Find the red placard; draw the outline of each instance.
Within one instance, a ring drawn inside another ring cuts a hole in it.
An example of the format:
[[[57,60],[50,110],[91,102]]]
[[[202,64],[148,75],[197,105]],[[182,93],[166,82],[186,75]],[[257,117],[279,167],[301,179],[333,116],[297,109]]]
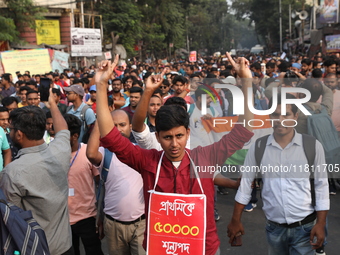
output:
[[[169,254],[178,255],[190,254],[197,255],[201,255],[205,254],[206,217],[206,196],[203,194],[194,194],[186,195],[169,193],[151,192],[149,203],[147,246],[147,255],[165,255]]]
[[[197,60],[197,51],[191,51],[189,57],[189,61],[192,62],[196,62]]]

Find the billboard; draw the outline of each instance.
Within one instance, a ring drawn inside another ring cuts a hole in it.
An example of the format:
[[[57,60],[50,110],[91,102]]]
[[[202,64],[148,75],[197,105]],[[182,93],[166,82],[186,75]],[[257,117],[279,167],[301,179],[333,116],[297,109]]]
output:
[[[326,49],[327,53],[338,52],[340,52],[340,34],[336,35],[330,35],[325,37],[326,43]]]
[[[60,27],[59,20],[37,20],[35,21],[36,25],[36,36],[37,44],[39,45],[43,43],[51,45],[61,44],[60,35]]]
[[[339,0],[320,0],[320,23],[338,23],[339,9]]]
[[[102,56],[102,51],[101,34],[100,29],[80,28],[71,28],[71,56],[77,57],[80,56],[80,57],[85,56]]]
[[[18,50],[1,52],[1,60],[4,68],[4,72],[13,74],[17,71],[23,73],[27,70],[32,74],[44,74],[48,72],[52,71],[48,49],[34,49],[32,50]]]

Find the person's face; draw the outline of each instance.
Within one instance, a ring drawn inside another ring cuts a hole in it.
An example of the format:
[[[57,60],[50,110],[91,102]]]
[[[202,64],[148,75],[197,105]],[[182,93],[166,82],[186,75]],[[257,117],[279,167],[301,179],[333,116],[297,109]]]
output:
[[[19,108],[18,107],[18,104],[15,102],[13,102],[13,103],[5,107],[8,109],[9,113],[15,109]]]
[[[162,93],[162,95],[166,95],[169,91],[170,87],[163,84],[159,87]]]
[[[112,84],[112,89],[114,92],[115,93],[119,93],[122,87],[122,83],[119,81],[114,81]]]
[[[183,125],[179,127],[175,127],[167,131],[164,131],[156,132],[156,137],[158,141],[163,149],[166,157],[171,161],[181,161],[185,154],[185,147],[190,133],[190,129],[186,129]]]
[[[160,107],[161,107],[162,103],[160,98],[156,97],[151,97],[149,104],[148,113],[148,115],[152,117],[156,117],[156,114]]]
[[[221,71],[226,70],[226,69],[225,65],[221,65],[220,69]]]
[[[309,70],[309,66],[305,63],[303,63],[301,67],[302,71],[307,72]]]
[[[76,73],[75,76],[78,80],[80,77],[80,73]]]
[[[59,81],[60,77],[59,76],[55,76],[57,77],[54,77],[54,81],[57,81],[55,82]]]
[[[186,67],[186,74],[188,75],[190,75],[194,72],[189,68],[191,67]]]
[[[26,103],[26,98],[27,90],[22,90],[24,91],[21,91],[19,96],[20,96],[21,101],[24,103]]]
[[[121,110],[116,110],[118,111],[113,111],[111,114],[113,120],[115,124],[115,126],[121,134],[123,136],[127,138],[131,137],[130,136],[131,130],[131,125],[129,122],[129,118],[126,112],[125,112]]]
[[[180,94],[184,91],[185,85],[186,84],[182,84],[184,83],[178,81],[178,82],[175,83],[177,84],[173,84],[173,88],[175,92],[178,96]]]
[[[140,93],[131,93],[130,96],[130,106],[134,108],[135,107],[136,107],[139,102],[141,98],[141,97]]]
[[[90,93],[91,99],[94,103],[96,100],[96,91],[91,91]]]
[[[5,112],[0,112],[0,126],[4,129],[8,128],[9,126],[9,114],[6,110]]]
[[[295,67],[291,67],[291,71],[298,73],[301,71],[299,69]]]
[[[37,93],[32,93],[27,96],[27,101],[28,105],[40,106],[39,105],[39,98]]]
[[[31,79],[27,76],[24,76],[24,80],[25,82],[29,82],[30,80]]]
[[[36,77],[35,78],[36,81],[39,85],[41,77],[38,76]]]
[[[266,74],[269,75],[274,72],[274,69],[270,67],[269,67],[267,68],[266,69]]]
[[[212,99],[210,95],[206,94],[206,99],[207,97],[206,102],[206,107],[209,108],[212,101]],[[198,104],[202,106],[202,97],[198,97],[197,100]]]
[[[133,81],[132,79],[129,79],[125,81],[124,86],[125,91],[129,91],[132,87]]]
[[[326,70],[325,69],[326,73],[334,73],[335,75],[336,71],[336,64],[334,64],[330,66],[325,68]]]
[[[74,102],[76,100],[77,96],[78,95],[74,92],[72,91],[68,91],[66,92],[67,100],[70,102]]]
[[[337,84],[338,85],[336,76],[332,76],[330,77],[325,79],[325,85],[331,89],[331,90],[335,90],[337,88]]]
[[[297,121],[298,115],[296,112],[295,116],[291,108],[292,105],[286,105],[286,115],[282,115],[281,112],[281,105],[278,105],[276,109],[270,116],[271,119],[279,119],[279,121],[274,121],[273,123],[274,135],[280,136],[284,136],[290,134],[292,133],[290,132],[294,132],[294,127],[295,123],[293,120]],[[285,126],[282,125],[282,121],[284,121],[284,123],[283,123]],[[284,120],[288,119],[285,122]]]
[[[13,143],[13,145],[19,149],[21,149],[22,132],[13,128],[10,123],[9,127],[10,129],[10,137]]]
[[[260,79],[258,77],[254,76],[253,78],[253,82],[256,86],[257,85],[260,83]]]
[[[46,121],[46,129],[48,133],[52,136],[56,135],[55,134],[55,132],[53,126],[53,119],[51,118],[47,118]]]
[[[200,78],[196,77],[195,77],[193,78],[192,78],[190,82],[191,82],[190,85],[190,90],[192,91],[196,91],[198,86],[199,81],[200,83]]]

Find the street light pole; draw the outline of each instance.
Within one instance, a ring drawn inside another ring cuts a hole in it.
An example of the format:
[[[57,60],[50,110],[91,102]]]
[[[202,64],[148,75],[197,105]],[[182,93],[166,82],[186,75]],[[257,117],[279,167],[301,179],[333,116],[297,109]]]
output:
[[[282,13],[281,4],[281,0],[279,0],[279,15],[280,31],[280,52],[282,52]]]

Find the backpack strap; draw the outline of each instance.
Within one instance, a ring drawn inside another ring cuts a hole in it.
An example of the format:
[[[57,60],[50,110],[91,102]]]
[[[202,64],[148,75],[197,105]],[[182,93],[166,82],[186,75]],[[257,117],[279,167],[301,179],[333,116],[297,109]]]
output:
[[[103,181],[106,182],[108,173],[112,158],[113,154],[113,153],[106,148],[105,149],[104,159],[103,168],[101,174]]]
[[[313,208],[316,204],[315,191],[314,175],[314,171],[313,167],[316,154],[316,148],[315,150],[316,142],[316,138],[312,136],[306,134],[302,134],[303,142],[303,148],[308,162],[310,175],[310,182],[311,190],[312,204]]]
[[[211,110],[213,118],[215,115],[215,109],[212,107],[208,108]]]
[[[86,124],[86,117],[85,119],[86,111],[91,107],[89,105],[85,104],[85,105],[82,109],[80,115],[81,120]]]
[[[266,150],[266,145],[268,138],[271,135],[268,135],[261,137],[256,140],[255,145],[255,158],[257,166],[260,168],[261,162],[264,154],[265,148]]]
[[[72,109],[73,105],[69,105],[71,106],[67,106],[66,113],[70,111]]]

